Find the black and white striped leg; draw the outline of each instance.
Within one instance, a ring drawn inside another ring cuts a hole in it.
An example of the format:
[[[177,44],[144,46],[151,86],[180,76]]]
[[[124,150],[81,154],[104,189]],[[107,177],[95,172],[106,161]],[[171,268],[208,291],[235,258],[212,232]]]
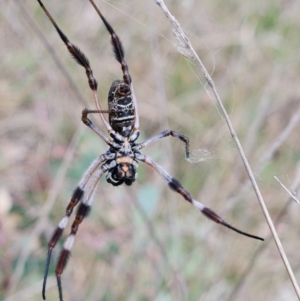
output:
[[[232,226],[226,222],[218,215],[215,212],[208,208],[198,201],[193,199],[189,193],[185,190],[178,180],[172,177],[160,166],[156,163],[150,158],[146,156],[141,154],[137,154],[135,158],[147,164],[153,168],[167,181],[170,188],[183,196],[183,198],[200,210],[205,216],[213,221],[226,227],[236,232],[249,237],[263,241],[264,239],[260,237],[247,233],[236,228]]]
[[[52,250],[56,245],[63,232],[74,209],[83,196],[85,191],[85,187],[90,179],[97,169],[99,169],[101,164],[112,157],[115,154],[108,155],[110,154],[105,154],[98,157],[89,167],[83,176],[74,192],[70,201],[66,209],[66,213],[59,223],[50,240],[48,244],[48,250],[45,270],[44,275],[42,294],[44,300],[46,299],[45,294],[47,278],[51,259]]]
[[[72,56],[76,61],[79,65],[80,65],[85,69],[88,80],[89,85],[92,91],[95,104],[98,110],[102,120],[108,132],[109,132],[113,129],[112,128],[108,122],[106,120],[102,112],[102,110],[98,99],[97,92],[97,87],[98,85],[96,80],[93,75],[93,72],[90,66],[89,60],[88,59],[85,55],[77,46],[72,44],[58,26],[48,11],[45,7],[41,0],[37,0],[44,11],[53,25],[57,31],[60,37],[67,47]]]
[[[185,143],[185,150],[187,160],[189,157],[189,138],[175,131],[171,130],[165,130],[151,138],[133,147],[134,150],[139,150],[156,141],[163,138],[170,136],[174,137],[179,139]]]
[[[72,248],[75,240],[75,236],[78,230],[79,226],[84,218],[88,215],[94,196],[98,182],[105,171],[104,172],[100,166],[91,176],[85,188],[82,202],[81,203],[76,214],[75,219],[71,227],[71,231],[64,244],[64,246],[59,258],[58,261],[55,272],[56,274],[58,288],[59,294],[59,301],[63,301],[62,287],[61,282],[61,276],[67,264],[70,254]]]
[[[128,66],[124,58],[124,50],[121,42],[119,38],[111,26],[102,14],[100,10],[95,4],[92,0],[90,0],[90,2],[102,20],[104,24],[111,36],[111,41],[116,60],[121,64],[121,66],[123,73],[123,79],[126,84],[130,86],[131,84],[131,78],[129,72]]]

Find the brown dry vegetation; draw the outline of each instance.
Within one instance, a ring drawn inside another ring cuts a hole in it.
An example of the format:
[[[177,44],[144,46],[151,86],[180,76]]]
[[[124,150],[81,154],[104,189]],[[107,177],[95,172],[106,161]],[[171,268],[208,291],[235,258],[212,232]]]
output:
[[[1,62],[0,85],[1,146],[0,153],[1,180],[0,189],[0,300],[41,300],[41,290],[48,240],[63,214],[73,189],[90,162],[106,150],[106,145],[79,121],[83,107],[93,108],[92,98],[83,69],[72,60],[64,45],[36,1],[1,0],[0,5],[0,54]],[[140,163],[138,181],[131,187],[113,187],[101,179],[90,216],[81,224],[68,267],[63,275],[64,301],[166,300],[297,300],[273,241],[263,243],[239,235],[212,223],[168,188],[158,174]],[[290,205],[276,226],[292,267],[299,279],[299,253],[300,207],[288,200],[288,195],[273,178],[278,176],[289,188],[290,182],[295,189],[300,183],[299,160],[299,122],[281,142],[280,138],[300,109],[299,48],[300,7],[297,1],[184,0],[166,2],[174,15],[178,19],[213,78],[254,171],[272,218],[276,218],[284,206]],[[123,0],[106,2],[98,0],[97,3],[122,40],[138,100],[142,133],[139,141],[167,128],[176,130],[190,137],[192,149],[208,149],[214,157],[203,162],[193,163],[185,161],[183,145],[170,137],[153,144],[145,151],[183,183],[194,197],[216,211],[228,222],[245,231],[268,238],[269,231],[253,191],[247,183],[247,175],[224,121],[199,69],[176,51],[174,38],[169,23],[154,1]],[[121,75],[120,67],[113,57],[108,33],[87,0],[45,1],[45,4],[64,32],[89,58],[99,85],[99,97],[104,108],[109,87],[112,81]],[[56,259],[62,244],[55,249],[48,282],[47,300],[58,300],[54,272]],[[254,254],[262,247],[262,251],[253,263]],[[245,273],[249,263],[252,269]]]

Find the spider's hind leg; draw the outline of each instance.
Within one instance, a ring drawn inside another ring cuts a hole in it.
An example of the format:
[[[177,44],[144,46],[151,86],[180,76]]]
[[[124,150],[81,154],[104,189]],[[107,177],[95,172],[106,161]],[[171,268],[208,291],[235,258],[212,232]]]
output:
[[[92,92],[96,107],[106,128],[109,133],[112,129],[109,123],[108,123],[103,115],[100,104],[98,98],[97,92],[98,86],[96,79],[94,78],[93,71],[90,65],[90,63],[88,59],[84,53],[75,45],[71,43],[67,37],[62,31],[56,23],[51,15],[44,5],[41,0],[37,0],[45,13],[48,17],[50,21],[53,25],[58,33],[62,41],[63,41],[67,48],[70,53],[77,63],[83,67],[85,69],[88,80],[89,85]]]
[[[62,218],[52,236],[48,244],[48,250],[46,264],[44,275],[43,284],[42,294],[44,301],[46,298],[45,293],[46,289],[46,285],[49,268],[53,248],[55,247],[65,228],[72,213],[74,208],[78,203],[81,199],[83,195],[83,190],[78,186],[74,192],[72,197],[66,209],[66,215]]]
[[[71,227],[71,231],[64,244],[63,249],[59,257],[56,268],[55,273],[56,275],[59,294],[59,301],[63,301],[62,287],[61,282],[61,276],[66,266],[71,253],[71,249],[72,249],[79,226],[83,220],[89,213],[98,182],[103,174],[105,172],[99,167],[92,175],[88,183],[84,193],[83,199],[79,207],[72,225]]]
[[[71,251],[72,248],[75,240],[75,236],[78,230],[78,228],[83,219],[87,216],[90,210],[90,204],[82,203],[81,203],[79,208],[78,209],[75,219],[72,225],[71,232],[64,244],[63,249],[59,257],[55,271],[59,293],[59,300],[62,301],[63,299],[62,293],[61,276],[62,273],[65,268],[70,257]]]
[[[84,196],[85,188],[86,185],[97,169],[101,164],[107,160],[107,155],[105,154],[100,156],[92,163],[83,176],[77,187],[74,192],[72,197],[66,209],[66,213],[59,223],[50,240],[48,244],[48,250],[45,270],[44,274],[42,294],[44,301],[46,298],[45,293],[46,289],[46,285],[49,268],[53,248],[55,247],[64,230],[73,211],[73,210]],[[79,211],[80,209],[82,207],[79,207]]]

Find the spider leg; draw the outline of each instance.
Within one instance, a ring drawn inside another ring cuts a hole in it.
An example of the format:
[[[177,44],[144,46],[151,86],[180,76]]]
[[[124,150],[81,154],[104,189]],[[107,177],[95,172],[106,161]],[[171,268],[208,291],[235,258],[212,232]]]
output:
[[[90,66],[89,60],[88,59],[82,51],[76,46],[71,43],[65,35],[60,29],[50,14],[41,1],[42,0],[37,0],[44,11],[53,25],[57,31],[60,37],[67,47],[72,56],[76,61],[78,64],[85,68],[87,77],[88,77],[88,82],[93,94],[94,101],[98,111],[99,111],[101,118],[108,132],[109,132],[113,131],[110,125],[106,120],[103,114],[102,113],[101,107],[98,99],[97,92],[97,87],[98,85],[96,80],[93,75],[93,72]]]
[[[50,261],[53,248],[55,247],[65,228],[72,213],[74,208],[82,198],[84,194],[84,190],[86,185],[96,171],[99,166],[107,160],[112,158],[112,154],[105,154],[100,156],[92,163],[83,176],[74,192],[70,201],[66,209],[66,213],[59,223],[50,240],[48,244],[48,250],[45,270],[43,284],[42,295],[44,300],[46,299],[45,294],[47,277],[48,275]]]
[[[120,39],[112,27],[104,17],[101,12],[99,8],[96,5],[93,0],[89,0],[92,5],[102,20],[107,29],[111,36],[111,42],[113,47],[113,51],[115,55],[116,60],[121,64],[121,66],[123,74],[123,78],[124,82],[130,86],[131,91],[135,108],[135,123],[133,132],[134,131],[135,132],[139,130],[139,117],[138,113],[136,96],[135,95],[132,82],[127,63],[125,62],[123,45]]]
[[[135,120],[133,132],[134,134],[135,132],[138,137],[139,133],[139,116],[138,112],[137,101],[134,90],[132,82],[130,88],[131,89],[132,97],[135,109]],[[133,133],[132,136],[134,136]]]
[[[213,211],[205,206],[201,203],[193,199],[190,194],[186,191],[179,181],[172,177],[160,166],[156,163],[150,158],[144,155],[140,154],[136,154],[136,159],[137,159],[147,164],[153,168],[167,181],[170,188],[183,196],[183,198],[192,204],[202,212],[205,216],[213,221],[226,227],[236,232],[249,237],[263,241],[264,239],[260,237],[247,233],[236,228],[232,226],[226,222],[218,215]]]
[[[101,138],[106,142],[109,146],[118,148],[119,146],[120,145],[116,143],[107,138],[100,129],[96,126],[94,124],[88,117],[88,114],[94,113],[98,113],[100,111],[96,110],[92,110],[84,109],[82,112],[82,116],[81,118],[82,122],[90,128]],[[113,137],[117,137],[120,141],[124,140],[124,137],[114,131],[110,133]]]
[[[76,233],[77,233],[79,226],[84,218],[88,215],[93,199],[98,182],[105,171],[104,172],[102,168],[98,168],[92,175],[84,192],[84,196],[76,214],[75,219],[71,227],[71,231],[64,244],[63,249],[59,257],[55,272],[56,275],[59,294],[59,301],[63,301],[62,287],[61,282],[61,277],[62,273],[65,268],[70,257],[71,250],[74,243]]]
[[[189,157],[189,138],[175,131],[171,130],[165,130],[158,134],[137,145],[132,148],[135,150],[139,150],[156,141],[162,138],[164,138],[170,136],[174,137],[179,139],[185,143],[185,152],[187,160]]]
[[[121,41],[111,26],[104,17],[99,9],[92,0],[89,0],[92,5],[102,20],[104,24],[109,32],[111,36],[111,42],[113,47],[113,51],[115,55],[116,60],[121,64],[121,66],[123,73],[123,79],[126,84],[130,86],[131,82],[131,77],[129,73],[128,65],[126,63],[124,59],[124,51],[123,46]]]
[[[94,124],[87,116],[92,113],[99,113],[99,111],[97,110],[92,110],[84,109],[82,112],[82,116],[81,118],[82,122],[90,128],[100,137],[110,146],[114,148],[120,148],[120,145],[117,143],[108,139],[97,126],[94,125]],[[114,139],[116,139],[120,141],[125,141],[125,138],[117,132],[116,131],[112,131],[111,133],[110,131],[110,136]],[[103,111],[106,112],[112,112],[110,111]],[[117,112],[119,111],[114,111]]]

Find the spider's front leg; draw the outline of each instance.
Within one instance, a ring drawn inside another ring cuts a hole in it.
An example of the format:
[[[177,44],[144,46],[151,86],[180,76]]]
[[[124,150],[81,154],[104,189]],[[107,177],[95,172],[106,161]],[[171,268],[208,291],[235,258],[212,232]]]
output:
[[[198,201],[193,199],[189,193],[184,188],[179,181],[172,177],[160,166],[156,163],[150,158],[142,154],[136,154],[136,159],[137,159],[147,164],[153,168],[167,181],[170,188],[183,196],[183,198],[192,204],[197,208],[207,217],[213,221],[226,227],[236,232],[249,237],[263,241],[264,239],[260,237],[247,233],[236,228],[232,226],[226,222],[218,215],[215,212],[208,208]]]
[[[175,131],[171,130],[165,130],[158,134],[137,145],[133,147],[133,149],[138,151],[139,150],[156,141],[162,138],[164,138],[170,136],[174,137],[179,139],[185,143],[185,149],[186,159],[190,158],[189,157],[189,138]]]
[[[88,80],[89,85],[92,91],[95,104],[100,114],[102,120],[108,132],[112,130],[112,129],[109,123],[107,122],[102,113],[101,107],[98,98],[97,93],[97,89],[98,85],[96,80],[94,77],[93,72],[88,59],[84,53],[75,45],[70,42],[66,36],[61,30],[56,23],[44,5],[41,0],[37,0],[47,16],[55,28],[59,35],[61,39],[67,47],[68,50],[77,63],[83,67],[85,69]]]

